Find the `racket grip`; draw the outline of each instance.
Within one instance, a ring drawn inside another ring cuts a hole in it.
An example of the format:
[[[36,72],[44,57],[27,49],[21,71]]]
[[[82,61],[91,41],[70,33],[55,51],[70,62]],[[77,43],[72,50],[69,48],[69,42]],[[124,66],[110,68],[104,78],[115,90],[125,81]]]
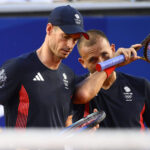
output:
[[[123,62],[124,62],[125,58],[126,57],[122,54],[123,55],[120,55],[116,57],[109,59],[103,62],[98,63],[96,66],[96,70],[99,72],[111,67]]]

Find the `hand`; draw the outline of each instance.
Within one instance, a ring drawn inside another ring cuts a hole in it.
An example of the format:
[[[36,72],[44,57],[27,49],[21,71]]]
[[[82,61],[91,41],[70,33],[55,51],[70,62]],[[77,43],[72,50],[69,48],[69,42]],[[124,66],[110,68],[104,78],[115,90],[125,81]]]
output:
[[[125,61],[124,62],[117,65],[115,66],[118,67],[119,67],[129,64],[134,61],[141,58],[138,56],[137,55],[136,49],[142,47],[142,45],[140,44],[137,44],[133,45],[129,48],[120,48],[116,51],[115,56],[118,56],[122,54],[125,56]]]
[[[67,127],[71,125],[72,123],[72,119],[73,115],[69,115],[65,123],[65,127]]]

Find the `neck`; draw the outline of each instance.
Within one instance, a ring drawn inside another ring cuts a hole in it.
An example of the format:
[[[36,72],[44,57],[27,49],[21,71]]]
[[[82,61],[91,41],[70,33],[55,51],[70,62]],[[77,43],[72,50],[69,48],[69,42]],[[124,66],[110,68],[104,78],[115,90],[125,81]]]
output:
[[[108,80],[107,78],[102,87],[102,88],[106,90],[110,88],[115,81],[116,79],[116,72],[115,71],[109,76]]]
[[[55,70],[57,70],[61,62],[61,59],[57,58],[46,45],[45,42],[36,52],[39,59],[44,65],[50,69]]]

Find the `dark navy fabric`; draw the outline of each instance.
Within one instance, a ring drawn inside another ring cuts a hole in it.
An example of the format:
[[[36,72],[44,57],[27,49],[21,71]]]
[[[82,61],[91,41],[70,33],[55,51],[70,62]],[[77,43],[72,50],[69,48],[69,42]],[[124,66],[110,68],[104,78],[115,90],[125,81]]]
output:
[[[134,77],[130,75],[119,72],[117,72],[117,79],[113,84],[110,89],[106,90],[102,89],[100,91],[97,95],[90,103],[90,113],[92,113],[93,109],[96,108],[99,110],[104,110],[106,113],[106,117],[104,121],[100,123],[100,127],[119,127],[123,128],[134,127],[142,127],[142,117],[146,126],[150,127],[150,118],[149,120],[150,112],[150,83],[146,79]],[[79,111],[77,112],[76,110],[76,113],[74,117],[74,122],[78,119],[83,116],[84,110],[84,105],[80,105],[79,107],[74,107]]]
[[[56,70],[50,70],[40,62],[36,54],[36,52],[32,52],[14,59],[9,60],[2,66],[0,70],[2,73],[3,78],[6,77],[6,80],[1,81],[0,96],[0,103],[5,106],[6,120],[6,126],[13,127],[15,126],[18,113],[19,101],[20,96],[19,93],[23,85],[27,93],[29,100],[29,107],[27,119],[27,123],[26,127],[65,127],[65,122],[67,118],[71,111],[72,102],[71,101],[71,97],[74,90],[75,80],[75,75],[70,68],[65,65],[61,63],[60,67]],[[40,74],[43,77],[39,77],[39,72]]]

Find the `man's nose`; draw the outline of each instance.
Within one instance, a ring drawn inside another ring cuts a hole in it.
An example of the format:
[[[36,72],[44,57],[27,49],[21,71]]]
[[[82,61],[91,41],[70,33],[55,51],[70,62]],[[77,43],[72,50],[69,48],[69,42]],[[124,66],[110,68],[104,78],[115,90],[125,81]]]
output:
[[[100,55],[98,60],[99,62],[103,62],[104,60]]]

